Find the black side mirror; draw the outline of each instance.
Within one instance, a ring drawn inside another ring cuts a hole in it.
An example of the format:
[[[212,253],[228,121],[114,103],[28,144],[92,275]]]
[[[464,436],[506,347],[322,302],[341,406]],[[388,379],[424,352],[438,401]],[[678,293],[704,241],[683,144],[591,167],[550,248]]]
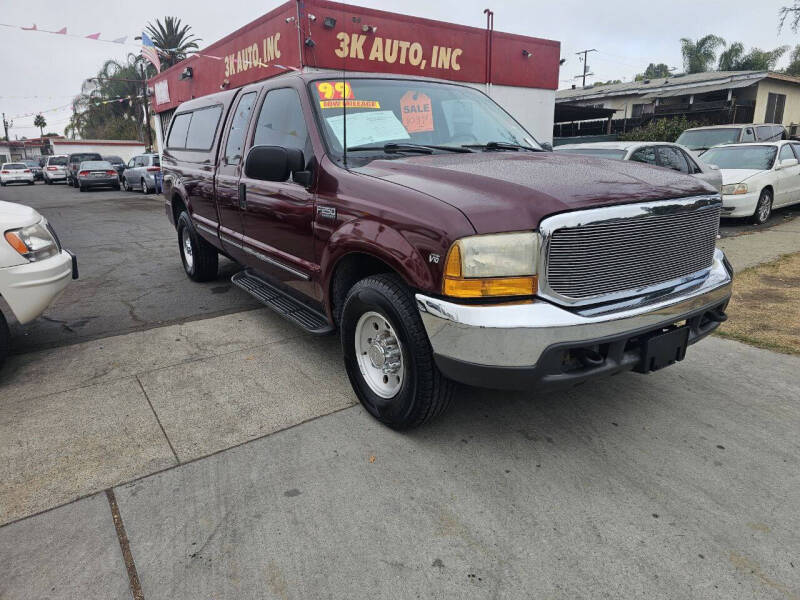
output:
[[[539,145],[541,145],[542,149],[548,152],[553,152],[553,147],[551,143],[549,142],[543,142]]]
[[[302,151],[297,149],[274,146],[255,146],[248,153],[245,163],[245,176],[254,179],[279,182],[287,181],[292,174],[303,170],[305,165]]]

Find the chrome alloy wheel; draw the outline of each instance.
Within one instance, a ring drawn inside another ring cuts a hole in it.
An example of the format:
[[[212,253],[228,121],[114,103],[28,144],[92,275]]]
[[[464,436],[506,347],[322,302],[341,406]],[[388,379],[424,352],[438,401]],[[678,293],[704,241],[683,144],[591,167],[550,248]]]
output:
[[[356,355],[360,371],[364,379],[374,393],[380,397],[386,399],[394,397],[401,389],[404,378],[404,369],[402,347],[398,338],[393,328],[386,318],[374,311],[363,313],[356,326],[355,335],[355,345]]]
[[[770,215],[771,209],[771,205],[769,195],[763,194],[759,202],[757,209],[758,213],[757,217],[759,222],[763,223],[767,221]]]
[[[191,271],[193,267],[193,254],[192,243],[190,235],[189,229],[185,227],[182,232],[181,239],[185,263],[188,271]]]

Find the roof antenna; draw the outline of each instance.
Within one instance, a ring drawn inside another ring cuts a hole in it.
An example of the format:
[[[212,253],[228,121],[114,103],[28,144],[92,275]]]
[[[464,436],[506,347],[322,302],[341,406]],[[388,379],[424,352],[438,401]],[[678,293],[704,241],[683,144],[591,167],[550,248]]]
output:
[[[342,90],[343,112],[343,165],[346,170],[347,167],[347,134],[346,113],[347,89],[346,74],[345,69],[343,66],[342,75],[342,84],[343,82]]]

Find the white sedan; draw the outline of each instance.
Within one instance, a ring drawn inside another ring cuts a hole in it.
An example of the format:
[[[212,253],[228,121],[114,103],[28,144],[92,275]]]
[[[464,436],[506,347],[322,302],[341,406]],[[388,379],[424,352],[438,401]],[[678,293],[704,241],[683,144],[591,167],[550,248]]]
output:
[[[34,175],[31,169],[25,163],[5,163],[0,166],[0,185],[5,186],[11,183],[24,183],[30,185],[34,185]]]
[[[588,155],[603,158],[634,161],[679,171],[693,176],[710,184],[719,191],[722,185],[722,178],[716,165],[711,162],[699,157],[687,148],[678,144],[663,142],[630,141],[626,142],[599,142],[579,144],[568,144],[555,147],[555,152],[562,152]]]
[[[736,144],[713,147],[703,154],[703,159],[719,166],[723,179],[722,195],[723,199],[723,217],[749,218],[755,224],[762,224],[767,221],[773,208],[782,207],[800,202],[800,142],[790,141]]]
[[[54,231],[42,215],[28,206],[0,201],[0,294],[19,323],[25,324],[40,316],[51,302],[60,294],[70,281],[78,277],[76,257],[62,247]],[[8,354],[10,342],[9,328],[5,316],[0,311],[0,366]]]

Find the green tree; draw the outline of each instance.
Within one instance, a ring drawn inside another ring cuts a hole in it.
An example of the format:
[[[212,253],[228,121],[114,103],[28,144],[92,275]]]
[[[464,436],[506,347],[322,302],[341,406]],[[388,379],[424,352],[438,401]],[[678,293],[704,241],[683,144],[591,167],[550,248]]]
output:
[[[790,55],[790,62],[788,66],[784,72],[789,75],[800,76],[800,45],[795,46]]]
[[[681,133],[687,129],[700,126],[702,123],[688,120],[685,115],[676,118],[651,120],[645,125],[636,128],[624,134],[620,135],[620,140],[627,141],[655,141],[674,142]]]
[[[695,41],[688,38],[681,38],[681,50],[683,58],[684,68],[687,73],[694,73],[705,72],[709,70],[715,61],[717,49],[721,46],[725,46],[726,42],[723,38],[712,34],[709,34]]]
[[[665,63],[657,63],[659,64],[650,63],[643,73],[637,74],[635,78],[636,81],[650,80],[651,79],[666,78],[671,75],[670,68]]]
[[[729,45],[727,49],[720,54],[719,61],[719,71],[736,71],[751,70],[764,71],[774,69],[778,61],[788,50],[789,46],[781,46],[772,50],[765,51],[758,48],[752,48],[749,52],[745,53],[744,45],[740,42],[734,42]]]
[[[43,129],[47,126],[46,120],[42,114],[39,114],[35,116],[33,123],[34,126],[40,128],[40,137],[44,137]]]
[[[159,51],[163,70],[185,59],[189,51],[199,49],[197,42],[202,41],[191,33],[191,26],[182,24],[181,20],[175,17],[166,16],[163,23],[157,18],[155,24],[148,23],[146,31]]]
[[[84,81],[81,92],[73,101],[73,114],[65,130],[65,135],[102,139],[135,139],[145,142],[147,138],[144,121],[144,100],[142,96],[146,79],[155,75],[155,69],[138,56],[133,54],[128,54],[127,59],[122,62],[107,60],[95,76]]]

